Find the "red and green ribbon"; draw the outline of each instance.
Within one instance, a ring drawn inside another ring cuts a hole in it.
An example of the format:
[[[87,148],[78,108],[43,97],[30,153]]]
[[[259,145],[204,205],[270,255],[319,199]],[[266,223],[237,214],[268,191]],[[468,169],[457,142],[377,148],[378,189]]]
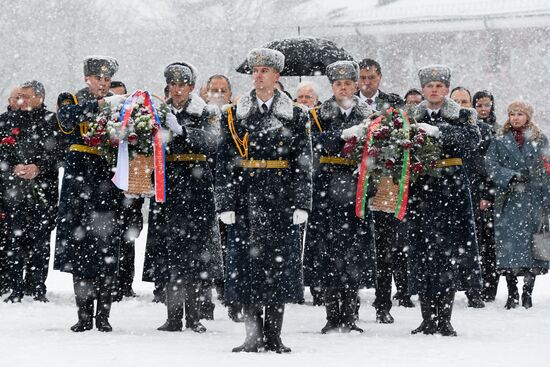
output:
[[[398,199],[395,213],[395,217],[400,220],[404,218],[407,209],[409,192],[410,174],[410,147],[405,147],[403,151],[403,163],[401,173],[401,177],[399,181],[399,188]],[[410,123],[407,116],[404,112],[400,110],[400,116],[403,122],[403,126],[406,135],[406,139],[409,140],[410,138]]]
[[[368,156],[369,149],[372,144],[373,140],[373,131],[378,128],[381,124],[383,116],[380,116],[371,123],[368,128],[360,168],[358,182],[356,192],[356,209],[355,207],[356,216],[360,218],[364,218],[367,199],[368,175],[368,162],[369,154]]]

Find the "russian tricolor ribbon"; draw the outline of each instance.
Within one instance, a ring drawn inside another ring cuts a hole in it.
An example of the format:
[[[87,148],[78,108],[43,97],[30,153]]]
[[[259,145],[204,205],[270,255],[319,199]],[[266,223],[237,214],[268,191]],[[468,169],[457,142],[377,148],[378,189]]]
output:
[[[121,135],[123,136],[126,129],[133,110],[133,106],[140,96],[144,98],[143,106],[148,109],[151,114],[154,118],[156,127],[155,132],[152,137],[154,164],[154,182],[155,198],[157,202],[164,202],[166,198],[165,171],[165,145],[162,139],[160,120],[157,112],[152,101],[151,95],[147,91],[137,90],[131,96],[126,99],[120,112],[121,128]],[[124,139],[120,141],[118,150],[116,171],[112,181],[120,190],[128,190],[129,164],[129,153],[127,140]]]

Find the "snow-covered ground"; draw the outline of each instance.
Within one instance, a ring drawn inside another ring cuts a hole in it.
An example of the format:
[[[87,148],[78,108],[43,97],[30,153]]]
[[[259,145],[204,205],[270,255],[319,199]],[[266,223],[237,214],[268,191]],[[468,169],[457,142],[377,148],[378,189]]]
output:
[[[496,302],[490,304],[484,309],[468,309],[463,292],[457,296],[453,318],[453,324],[460,335],[455,338],[435,336],[411,336],[410,331],[420,323],[420,308],[408,309],[394,306],[392,313],[397,321],[391,325],[375,324],[375,310],[370,306],[374,298],[374,290],[362,291],[362,303],[359,326],[365,329],[365,334],[337,334],[323,335],[319,332],[324,323],[324,308],[314,307],[310,304],[288,306],[283,329],[283,341],[294,350],[290,355],[231,353],[231,348],[241,343],[244,337],[244,325],[230,322],[225,310],[220,304],[216,305],[214,321],[203,321],[208,331],[201,335],[188,331],[177,333],[166,333],[155,330],[165,321],[166,313],[164,305],[152,303],[152,285],[139,281],[139,275],[133,285],[140,297],[114,304],[111,317],[114,332],[105,334],[95,330],[77,334],[68,330],[76,320],[76,310],[71,289],[71,279],[68,274],[52,271],[47,281],[50,303],[42,304],[25,299],[21,304],[0,304],[0,366],[113,366],[121,367],[158,366],[259,366],[408,366],[550,366],[550,276],[539,277],[535,286],[532,309],[505,310],[506,289],[503,277]],[[138,240],[136,251],[136,274],[141,273],[145,237],[144,233]]]

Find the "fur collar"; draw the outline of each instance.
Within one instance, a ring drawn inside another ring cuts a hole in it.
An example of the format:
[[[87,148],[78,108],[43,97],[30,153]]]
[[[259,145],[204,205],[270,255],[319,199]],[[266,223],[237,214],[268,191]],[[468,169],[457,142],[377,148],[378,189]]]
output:
[[[322,120],[333,119],[340,114],[340,108],[336,102],[334,95],[333,97],[326,101],[320,106],[319,110],[319,114]],[[373,113],[369,106],[361,100],[358,96],[354,95],[352,103],[353,107],[352,112],[357,120],[361,121],[366,119]]]
[[[273,114],[276,118],[284,120],[292,120],[294,115],[293,103],[291,99],[285,94],[275,90],[274,99],[271,108]],[[257,102],[255,90],[252,90],[238,100],[236,111],[238,119],[245,119],[255,113],[259,108]]]
[[[188,115],[195,116],[202,116],[203,113],[207,105],[201,97],[194,93],[189,94],[189,99],[185,105],[185,111]],[[171,97],[167,102],[167,104],[173,107]]]
[[[460,110],[463,108],[461,106],[448,97],[445,97],[444,102],[440,109],[441,116],[446,119],[459,119]],[[428,101],[424,100],[417,106],[414,112],[414,116],[417,121],[419,121],[423,119],[427,113],[427,107]]]

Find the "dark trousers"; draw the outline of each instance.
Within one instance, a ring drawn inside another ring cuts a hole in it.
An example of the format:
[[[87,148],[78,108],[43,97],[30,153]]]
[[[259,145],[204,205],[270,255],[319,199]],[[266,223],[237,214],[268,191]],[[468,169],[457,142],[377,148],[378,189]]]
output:
[[[121,244],[119,258],[119,272],[117,278],[117,292],[127,293],[131,290],[135,274],[135,240],[139,235],[143,227],[143,221],[142,208],[144,200],[141,198],[124,198],[123,221],[124,232]]]
[[[200,304],[199,300],[200,294],[200,285],[198,284],[185,283],[182,278],[172,278],[166,286],[166,303],[168,315],[168,320],[178,322],[182,320],[184,315],[184,305],[185,307],[185,317],[187,328],[198,323],[200,318],[199,308]]]
[[[355,314],[357,303],[358,290],[353,288],[348,288],[344,287],[340,288],[332,287],[325,288],[324,300],[327,316],[327,321],[335,325],[352,325],[355,321]]]
[[[56,218],[46,218],[44,213],[34,208],[28,208],[24,210],[20,209],[17,216],[10,218],[8,238],[10,256],[8,257],[10,285],[14,293],[21,296],[25,293],[33,295],[45,295],[46,291],[46,286],[45,284],[48,272],[50,253],[50,241],[51,227],[50,222]]]
[[[490,301],[494,300],[496,296],[500,275],[496,267],[496,246],[494,228],[494,209],[491,207],[484,211],[479,211],[479,215],[476,218],[480,248],[481,262],[482,278],[483,282],[482,293],[484,299]]]
[[[389,311],[392,306],[391,298],[392,282],[392,274],[394,277],[398,293],[402,296],[408,295],[407,286],[407,258],[404,249],[404,237],[401,232],[404,225],[391,214],[380,212],[373,212],[373,218],[375,234],[376,254],[376,278],[377,284],[375,294],[376,298],[373,304],[377,311]]]
[[[115,284],[115,276],[102,276],[94,278],[85,278],[73,276],[73,284],[76,304],[78,309],[79,320],[88,321],[93,317],[94,311],[94,299],[97,300],[96,313],[96,318],[100,318],[109,319],[112,301],[112,295]]]

